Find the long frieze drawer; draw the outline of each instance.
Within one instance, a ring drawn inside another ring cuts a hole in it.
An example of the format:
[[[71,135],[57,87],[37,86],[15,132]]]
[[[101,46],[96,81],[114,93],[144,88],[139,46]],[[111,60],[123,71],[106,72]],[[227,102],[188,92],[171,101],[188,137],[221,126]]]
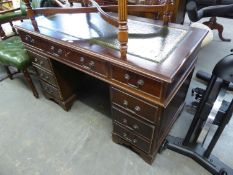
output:
[[[36,67],[37,72],[40,78],[41,79],[47,82],[56,87],[58,86],[57,81],[54,75],[45,71],[41,69]]]
[[[112,77],[112,79],[125,84],[135,89],[142,91],[146,93],[154,96],[158,98],[162,97],[161,96],[162,83],[157,80],[154,80],[146,77],[124,69],[114,66],[113,65],[111,71]]]
[[[153,123],[156,123],[158,114],[158,107],[154,105],[152,105],[135,97],[131,96],[131,95],[121,91],[113,87],[111,89],[111,95],[112,103],[113,103],[119,106],[129,112],[133,114],[135,114],[144,119],[149,121]]]
[[[151,144],[151,142],[148,142],[136,135],[131,132],[125,128],[121,126],[116,123],[113,123],[113,133],[119,136],[123,139],[127,141],[131,144],[145,152],[148,153],[150,152]]]
[[[64,59],[79,66],[83,69],[106,77],[107,75],[107,66],[106,62],[102,61],[101,61],[94,59],[81,55],[77,54],[72,52]]]
[[[59,89],[58,89],[47,83],[43,81],[40,81],[43,89],[44,91],[52,96],[57,99],[60,100],[62,99],[62,97],[60,93]]]
[[[36,65],[37,67],[40,66],[38,67],[43,67],[43,68],[48,70],[49,71],[53,70],[52,69],[52,65],[51,67],[50,60],[48,58],[41,56],[35,53],[29,52],[30,56],[32,60],[32,63]]]
[[[115,121],[120,123],[129,129],[137,134],[138,134],[150,140],[152,139],[154,132],[154,130],[155,126],[146,123],[135,118],[134,117],[127,114],[121,111],[114,107],[112,107],[112,114],[113,118]]]

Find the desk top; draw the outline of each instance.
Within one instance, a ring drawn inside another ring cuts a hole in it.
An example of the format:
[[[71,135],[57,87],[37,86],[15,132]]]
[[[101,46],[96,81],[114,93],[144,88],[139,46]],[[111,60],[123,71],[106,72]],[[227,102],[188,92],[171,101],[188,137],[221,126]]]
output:
[[[119,46],[117,40],[117,29],[106,22],[100,17],[98,13],[92,13],[90,14],[60,14],[47,17],[38,17],[36,20],[39,27],[39,32],[35,32],[30,22],[31,21],[25,21],[17,26],[18,29],[23,30],[38,36],[69,47],[86,54],[94,56],[112,63],[151,77],[152,78],[159,78],[164,81],[171,82],[179,70],[186,62],[191,62],[187,59],[194,59],[192,56],[197,51],[200,46],[200,44],[207,32],[202,30],[174,24],[170,24],[169,27],[164,27],[157,21],[136,17],[129,17],[128,24],[129,31],[128,52],[126,61],[120,58]]]

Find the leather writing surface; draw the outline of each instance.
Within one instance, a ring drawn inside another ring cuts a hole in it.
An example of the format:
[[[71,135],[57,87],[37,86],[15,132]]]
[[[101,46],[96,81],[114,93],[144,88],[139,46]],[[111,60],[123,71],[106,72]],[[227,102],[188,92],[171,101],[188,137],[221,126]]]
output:
[[[158,63],[160,63],[167,58],[167,57],[174,49],[183,38],[187,32],[186,30],[177,28],[171,27],[162,26],[129,19],[128,22],[128,30],[129,34],[128,47],[128,54],[129,54]],[[117,35],[118,29],[104,21],[97,13],[92,13],[90,14],[61,15],[63,16],[60,19],[58,14],[45,19],[43,19],[43,23],[39,24],[41,28],[42,27],[55,30],[58,32],[67,34],[70,36],[75,37],[75,40],[83,40],[100,45],[104,47],[108,47],[114,49],[119,50],[119,43],[117,39]],[[72,38],[67,37],[62,40],[69,40],[71,43]],[[37,21],[40,23],[40,20]]]

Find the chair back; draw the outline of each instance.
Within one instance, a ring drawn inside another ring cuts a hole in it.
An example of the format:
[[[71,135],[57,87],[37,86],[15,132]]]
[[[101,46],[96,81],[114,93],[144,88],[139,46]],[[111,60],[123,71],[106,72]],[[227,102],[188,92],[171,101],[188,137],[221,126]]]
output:
[[[219,78],[224,79],[222,80],[226,81],[230,83],[233,83],[233,54],[231,54],[225,57],[217,63],[213,70],[212,74]]]

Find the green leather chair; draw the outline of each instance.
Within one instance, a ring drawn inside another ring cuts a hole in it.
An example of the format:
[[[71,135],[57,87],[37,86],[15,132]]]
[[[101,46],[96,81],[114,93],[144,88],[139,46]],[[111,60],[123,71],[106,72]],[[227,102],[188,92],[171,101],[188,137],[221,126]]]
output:
[[[32,81],[27,69],[31,63],[31,60],[24,46],[19,37],[15,35],[16,36],[7,37],[1,26],[2,24],[6,23],[10,23],[15,34],[16,34],[16,32],[14,28],[12,23],[13,21],[25,19],[27,16],[26,11],[26,7],[23,1],[21,0],[20,3],[20,8],[14,9],[7,11],[1,12],[0,15],[0,34],[2,41],[0,41],[0,64],[4,66],[10,79],[13,79],[13,74],[9,68],[11,66],[16,68],[21,72],[22,72],[33,93],[36,98],[38,98],[38,93]],[[54,5],[55,0],[32,0],[32,4],[33,8],[48,6],[60,6],[58,5]]]
[[[13,75],[10,70],[8,66],[12,66],[16,68],[23,73],[23,74],[33,93],[36,98],[39,98],[38,93],[35,87],[27,70],[27,69],[31,62],[26,50],[23,44],[18,36],[12,36],[5,40],[1,41],[0,42],[0,64],[2,64],[5,68],[10,79],[13,79]]]
[[[24,2],[22,1],[24,0],[20,0],[20,7],[18,8],[0,12],[0,35],[3,40],[6,36],[4,31],[2,28],[2,24],[7,23],[11,24],[12,30],[15,34],[16,32],[13,26],[12,22],[15,21],[22,20],[27,18],[26,7]],[[58,0],[31,0],[31,4],[32,8],[49,7],[63,7],[62,1]]]

